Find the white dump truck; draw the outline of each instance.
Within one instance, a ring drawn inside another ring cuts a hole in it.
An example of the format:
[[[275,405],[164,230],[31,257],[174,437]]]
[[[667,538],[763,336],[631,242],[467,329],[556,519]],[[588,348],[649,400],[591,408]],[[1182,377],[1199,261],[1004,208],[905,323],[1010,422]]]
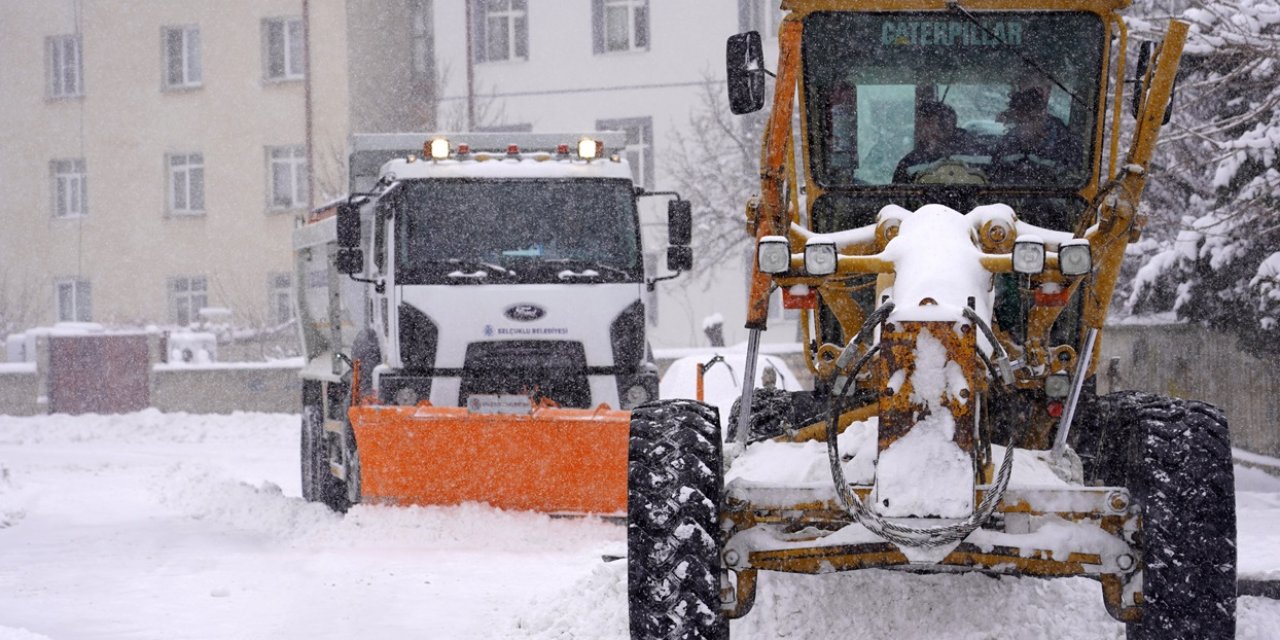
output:
[[[477,500],[505,507],[560,512],[620,512],[625,509],[628,409],[657,397],[657,373],[647,346],[645,292],[659,277],[646,280],[637,199],[649,195],[670,196],[668,270],[678,273],[691,267],[689,204],[677,195],[648,193],[635,185],[617,133],[579,135],[486,133],[449,135],[393,134],[355,136],[350,157],[352,195],[305,215],[294,232],[300,323],[308,363],[303,371],[302,477],[305,496],[341,510],[358,501],[443,504]]]

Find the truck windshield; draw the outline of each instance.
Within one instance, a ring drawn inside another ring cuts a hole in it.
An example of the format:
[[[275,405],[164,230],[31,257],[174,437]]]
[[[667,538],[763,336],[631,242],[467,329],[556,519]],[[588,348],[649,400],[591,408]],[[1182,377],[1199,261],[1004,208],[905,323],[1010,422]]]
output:
[[[1062,189],[1083,187],[1091,169],[1103,40],[1102,20],[1092,13],[978,13],[971,18],[961,13],[823,13],[806,17],[802,44],[812,173],[817,183],[829,188],[901,184]]]
[[[396,252],[399,283],[407,284],[458,283],[457,273],[487,272],[482,281],[558,282],[590,280],[609,281],[640,281],[642,274],[637,214],[631,182],[621,179],[430,179],[405,182],[398,196]]]

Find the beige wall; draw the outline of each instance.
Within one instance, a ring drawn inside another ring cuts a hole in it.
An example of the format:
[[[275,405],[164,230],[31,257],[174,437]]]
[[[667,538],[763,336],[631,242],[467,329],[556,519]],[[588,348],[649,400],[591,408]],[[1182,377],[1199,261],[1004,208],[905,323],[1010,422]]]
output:
[[[232,307],[238,323],[251,324],[265,317],[269,273],[290,271],[289,238],[293,212],[268,211],[265,146],[305,144],[304,82],[271,83],[263,79],[261,20],[267,17],[302,16],[302,0],[52,0],[39,3],[0,3],[0,136],[0,183],[5,187],[0,206],[0,278],[8,277],[11,298],[19,278],[32,284],[39,304],[37,323],[55,321],[54,279],[79,275],[92,283],[92,320],[107,323],[167,323],[169,319],[167,280],[170,276],[205,275],[209,283],[209,305]],[[200,28],[203,85],[193,90],[162,89],[162,27],[195,24]],[[45,37],[75,32],[79,23],[82,32],[84,97],[62,100],[46,99]],[[188,217],[168,216],[166,153],[203,153],[205,166],[206,214]],[[53,158],[85,158],[88,177],[88,215],[79,221],[53,218],[49,163]]]

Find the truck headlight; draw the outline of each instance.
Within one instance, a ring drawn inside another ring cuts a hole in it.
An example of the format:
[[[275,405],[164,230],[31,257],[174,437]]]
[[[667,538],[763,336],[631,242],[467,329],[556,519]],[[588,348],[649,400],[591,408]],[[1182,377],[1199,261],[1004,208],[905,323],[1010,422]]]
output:
[[[431,140],[429,144],[429,149],[430,157],[434,160],[441,160],[449,158],[450,146],[449,141],[445,138],[439,137]]]
[[[806,244],[804,256],[806,272],[812,275],[826,275],[836,272],[837,256],[835,244],[828,240],[815,240],[810,241]]]
[[[1063,372],[1059,372],[1048,376],[1045,380],[1045,394],[1050,398],[1065,398],[1070,394],[1071,382],[1069,374]]]
[[[782,236],[766,236],[760,239],[758,250],[758,261],[760,272],[772,274],[784,273],[789,270],[791,256],[789,244],[786,238]]]
[[[1092,271],[1091,250],[1090,243],[1082,238],[1061,243],[1058,251],[1059,269],[1064,275],[1071,276],[1084,275]]]
[[[1021,235],[1016,239],[1012,255],[1013,271],[1022,274],[1038,274],[1044,270],[1045,258],[1045,248],[1043,240],[1033,235]]]

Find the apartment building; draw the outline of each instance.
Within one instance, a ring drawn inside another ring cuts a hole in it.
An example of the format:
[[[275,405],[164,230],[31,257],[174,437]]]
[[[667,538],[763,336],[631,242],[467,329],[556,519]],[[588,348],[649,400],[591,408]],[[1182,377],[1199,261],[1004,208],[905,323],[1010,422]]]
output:
[[[434,107],[433,130],[561,132],[624,131],[628,139],[625,153],[638,183],[651,190],[672,190],[680,167],[691,159],[685,140],[691,138],[708,91],[724,93],[724,39],[740,30],[757,29],[764,35],[767,56],[776,56],[780,0],[413,0],[396,10],[370,0],[351,0],[346,3],[346,48],[313,39],[313,61],[345,62],[351,72],[346,77],[324,76],[335,84],[322,84],[318,75],[312,84],[315,148],[339,149],[349,133],[410,130],[399,98],[386,101],[384,91],[401,91],[426,77],[430,89],[416,98]],[[746,241],[732,258],[716,263],[695,255],[695,274],[660,285],[651,300],[652,339],[656,347],[682,347],[708,343],[702,331],[703,319],[718,313],[725,317],[725,337],[729,343],[745,339],[746,275],[751,249]],[[665,205],[655,198],[641,200],[650,274],[665,273]],[[797,326],[778,301],[766,341],[795,341]],[[316,176],[339,173],[341,153],[317,153]],[[312,26],[336,20],[333,9],[311,2]],[[732,214],[742,211],[746,200],[709,203]],[[742,233],[740,225],[697,233]],[[717,151],[702,150],[708,163]],[[369,64],[381,60],[377,76]]]
[[[308,206],[310,178],[306,149],[305,86],[307,71],[302,0],[53,0],[0,3],[0,147],[0,181],[4,194],[0,204],[0,322],[13,329],[62,321],[92,321],[106,324],[180,326],[195,323],[202,308],[217,307],[231,311],[225,320],[240,326],[265,327],[286,323],[292,314],[288,241],[294,214]]]
[[[674,186],[680,140],[689,134],[707,90],[722,91],[724,37],[746,28],[760,29],[773,56],[779,0],[228,0],[51,0],[41,3],[0,2],[0,141],[7,153],[0,154],[0,224],[0,332],[68,320],[109,324],[179,326],[197,321],[201,308],[226,309],[219,319],[241,327],[279,327],[292,313],[289,236],[297,212],[346,192],[346,146],[352,134],[403,131],[626,131],[626,155],[640,184],[659,191]],[[720,265],[698,260],[695,275],[660,285],[652,301],[655,346],[705,345],[701,319],[721,312],[730,343],[742,339],[749,248]],[[652,273],[664,272],[664,206],[650,198],[643,209]],[[794,340],[794,323],[775,322],[765,340]],[[741,211],[742,201],[715,205]]]

